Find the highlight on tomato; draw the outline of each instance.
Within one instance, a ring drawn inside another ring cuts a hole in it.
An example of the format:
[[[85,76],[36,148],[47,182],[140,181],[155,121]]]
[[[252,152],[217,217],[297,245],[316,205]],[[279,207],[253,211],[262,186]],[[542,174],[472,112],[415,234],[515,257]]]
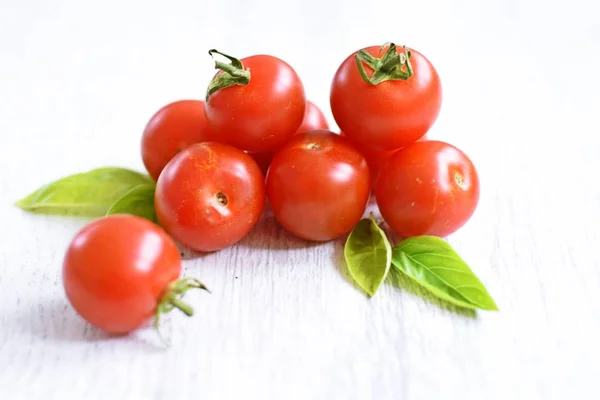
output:
[[[211,56],[216,54],[229,59],[230,65],[216,60],[215,67],[218,71],[209,84],[206,95],[205,113],[210,126],[217,135],[216,140],[252,153],[273,153],[278,150],[291,138],[301,125],[305,113],[306,101],[303,84],[294,69],[284,61],[271,55],[255,55],[240,59],[228,55],[213,49],[208,52]]]
[[[286,146],[274,156],[267,175],[266,186],[268,201],[276,219],[285,229],[300,238],[313,241],[328,241],[342,236],[351,231],[364,214],[370,194],[370,185],[369,170],[364,156],[346,139],[330,131],[323,130],[300,133],[294,136]]]
[[[165,105],[152,116],[143,131],[141,143],[141,153],[143,162],[152,179],[157,180],[164,167],[178,152],[193,144],[211,140],[212,136],[204,112],[204,102],[197,100],[180,100]]]
[[[427,235],[446,237],[461,228],[472,216],[477,206],[479,198],[479,178],[475,166],[465,153],[453,145],[438,140],[432,140],[414,143],[399,150],[391,157],[380,174],[375,189],[376,201],[383,218],[394,231],[404,237]]]
[[[207,290],[206,286],[197,279],[189,277],[180,278],[181,268],[181,259],[178,249],[173,241],[163,230],[153,223],[140,217],[122,214],[104,217],[88,224],[75,235],[67,249],[63,262],[62,279],[67,299],[79,315],[90,324],[110,334],[126,334],[141,327],[154,317],[157,327],[160,315],[177,308],[189,316],[193,315],[193,308],[181,300],[184,293],[191,289],[196,288]]]
[[[340,129],[357,145],[376,151],[394,150],[413,143],[423,136],[435,122],[441,109],[442,97],[441,81],[435,68],[425,56],[414,49],[403,48],[399,49],[392,42],[381,46],[373,46],[357,51],[345,59],[336,72],[330,89],[330,103],[333,116]]]
[[[166,166],[157,183],[154,202],[158,221],[171,236],[182,244],[196,251],[209,252],[216,251],[232,245],[242,239],[257,223],[265,206],[265,178],[256,162],[246,153],[230,145],[214,142],[205,142],[190,146],[176,155]]]

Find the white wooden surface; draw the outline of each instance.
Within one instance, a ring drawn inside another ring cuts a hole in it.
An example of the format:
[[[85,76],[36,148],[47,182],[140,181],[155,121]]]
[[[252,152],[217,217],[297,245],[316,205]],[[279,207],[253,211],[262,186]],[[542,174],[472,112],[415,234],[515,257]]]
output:
[[[581,0],[504,0],[391,1],[307,0],[152,1],[0,0],[0,351],[0,397],[8,399],[485,399],[590,399],[599,397],[600,269],[598,254],[600,215],[600,122],[600,28],[597,2]],[[138,140],[148,118],[159,106],[181,98],[201,98],[213,71],[207,50],[214,47],[239,56],[260,52],[274,53],[292,64],[302,76],[309,97],[328,111],[328,89],[336,67],[352,50],[389,41],[410,45],[427,55],[440,71],[445,94],[442,112],[430,136],[452,142],[468,152],[479,168],[482,184],[481,204],[471,222],[449,239],[486,284],[501,309],[499,313],[468,314],[439,304],[405,282],[400,288],[388,284],[370,301],[349,283],[340,267],[342,241],[313,246],[288,236],[268,217],[236,247],[206,256],[186,255],[185,270],[207,282],[214,294],[190,294],[198,314],[192,319],[173,314],[164,326],[173,346],[163,350],[150,329],[125,338],[109,339],[85,324],[66,303],[60,279],[63,250],[84,220],[28,215],[12,206],[12,202],[44,183],[65,175],[111,164],[142,169]]]

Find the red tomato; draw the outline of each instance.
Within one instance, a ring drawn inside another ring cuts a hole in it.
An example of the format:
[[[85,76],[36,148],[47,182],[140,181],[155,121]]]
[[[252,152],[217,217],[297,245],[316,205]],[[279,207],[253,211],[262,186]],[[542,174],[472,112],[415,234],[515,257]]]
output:
[[[370,194],[369,170],[364,158],[346,139],[329,131],[321,130],[297,134],[273,159],[267,177],[267,196],[275,217],[284,228],[300,238],[316,241],[325,241],[337,238],[351,231],[364,213]]]
[[[328,123],[323,113],[318,106],[310,101],[306,101],[306,108],[303,121],[297,131],[298,133],[307,131],[312,130],[328,130],[329,128]]]
[[[231,58],[233,63],[227,67],[235,69],[240,77],[238,83],[228,86],[232,82],[227,77],[232,75],[222,71],[217,73],[210,84],[205,105],[205,113],[210,125],[218,135],[217,140],[253,153],[261,152],[265,153],[274,152],[281,148],[299,128],[304,116],[306,104],[305,94],[302,82],[292,67],[280,59],[267,55],[257,55],[239,60]],[[213,93],[214,87],[221,87]]]
[[[155,196],[155,207],[159,222],[172,237],[191,249],[206,252],[215,251],[229,246],[241,240],[256,224],[263,211],[265,204],[265,188],[264,177],[258,166],[249,155],[240,150],[228,145],[214,142],[206,142],[188,147],[173,158],[165,168],[158,181]]]
[[[459,149],[447,143],[439,141],[424,141],[415,143],[397,151],[390,159],[380,174],[375,190],[376,200],[383,218],[395,232],[405,237],[424,235],[431,235],[443,237],[450,235],[464,225],[475,211],[479,198],[479,180],[477,172],[471,160]]]
[[[434,67],[421,53],[411,49],[408,61],[415,74],[408,77],[408,62],[401,69],[397,68],[386,74],[404,75],[405,80],[386,80],[376,84],[368,83],[361,75],[355,57],[359,52],[350,55],[341,65],[335,74],[331,88],[330,99],[332,113],[340,129],[360,148],[365,147],[378,151],[398,149],[416,141],[426,133],[436,120],[440,110],[442,101],[442,91],[440,79]],[[379,45],[363,49],[373,57],[381,57],[392,60],[400,60],[394,46],[384,48],[391,53],[380,52]],[[372,79],[375,70],[363,62],[359,62],[367,76]],[[384,66],[377,66],[380,76],[385,75],[386,67],[394,64],[389,62]],[[398,51],[404,55],[403,50]],[[395,58],[390,56],[396,54]]]
[[[211,140],[211,135],[204,111],[204,101],[182,100],[168,104],[156,112],[149,121],[142,135],[141,148],[142,158],[147,170],[152,177],[157,180],[164,166],[180,151],[192,144]]]
[[[360,150],[367,162],[371,176],[371,184],[373,191],[376,184],[377,180],[381,171],[385,166],[387,162],[397,150],[391,150],[377,151],[364,147],[363,146]],[[422,141],[427,140],[427,135],[425,135],[417,141]],[[340,135],[346,137],[342,131]]]
[[[301,125],[298,129],[297,133],[299,133],[311,130],[328,130],[328,124],[322,112],[314,103],[307,101],[305,114]],[[273,153],[249,153],[260,167],[264,174],[266,174],[273,157]]]
[[[156,225],[140,217],[129,215],[114,215],[93,221],[78,232],[68,247],[63,264],[63,282],[67,298],[79,315],[91,324],[111,334],[123,334],[133,331],[144,324],[157,313],[157,309],[161,303],[170,303],[174,294],[182,294],[175,290],[181,270],[181,259],[178,249],[172,239]],[[183,305],[186,312],[190,312],[189,306]]]
[[[274,154],[270,153],[248,153],[254,160],[260,168],[263,174],[266,175],[272,159]]]
[[[364,156],[367,162],[371,176],[371,184],[372,188],[374,188],[381,172],[381,171],[385,166],[388,161],[393,155],[397,150],[378,151],[374,151],[367,148],[362,148],[361,152]]]

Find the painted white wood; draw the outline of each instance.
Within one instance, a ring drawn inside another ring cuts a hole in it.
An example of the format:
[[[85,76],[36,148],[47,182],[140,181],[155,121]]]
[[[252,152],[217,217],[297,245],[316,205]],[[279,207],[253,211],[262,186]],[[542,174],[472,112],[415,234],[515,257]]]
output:
[[[600,268],[598,254],[600,215],[599,156],[600,29],[597,3],[591,1],[383,1],[370,3],[346,0],[316,1],[148,1],[2,0],[0,4],[0,388],[5,399],[441,399],[556,399],[597,398],[600,348]],[[482,187],[481,203],[471,222],[449,239],[476,272],[498,302],[501,312],[468,314],[443,306],[411,285],[386,285],[370,300],[351,285],[341,267],[342,241],[311,246],[284,233],[268,215],[241,244],[208,256],[186,255],[185,270],[207,282],[214,294],[189,294],[198,314],[192,320],[172,313],[163,326],[173,345],[164,350],[149,328],[125,338],[109,339],[85,324],[65,301],[59,273],[65,248],[84,220],[25,214],[11,205],[14,201],[52,179],[101,166],[118,165],[140,169],[139,138],[146,121],[162,104],[182,98],[201,98],[214,69],[206,50],[214,47],[239,56],[265,51],[287,60],[302,76],[309,97],[328,111],[328,88],[336,67],[352,50],[391,40],[409,45],[425,53],[438,68],[444,87],[443,111],[429,136],[454,143],[470,155],[480,171]]]

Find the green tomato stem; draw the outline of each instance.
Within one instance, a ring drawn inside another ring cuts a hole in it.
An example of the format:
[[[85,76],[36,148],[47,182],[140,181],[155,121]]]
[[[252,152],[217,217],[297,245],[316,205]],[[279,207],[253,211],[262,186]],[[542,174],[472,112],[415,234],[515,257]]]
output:
[[[214,54],[217,54],[227,59],[232,63],[228,64],[215,60],[215,68],[223,72],[215,75],[208,86],[206,94],[206,101],[208,101],[210,96],[219,90],[236,85],[245,85],[249,84],[251,77],[250,71],[244,67],[243,63],[238,59],[214,49],[209,50],[209,55],[214,58]]]
[[[191,277],[184,277],[169,284],[162,296],[155,314],[154,325],[160,336],[164,340],[160,332],[160,319],[162,315],[168,313],[176,308],[183,312],[186,316],[193,316],[195,310],[189,304],[185,303],[182,299],[186,292],[192,289],[201,289],[210,293],[210,290],[198,279]]]
[[[395,43],[386,43],[381,48],[382,51],[386,46],[390,46],[381,58],[376,58],[364,50],[360,50],[355,56],[355,58],[359,72],[363,80],[367,83],[374,85],[390,80],[408,80],[414,75],[414,71],[410,61],[411,54],[407,47],[403,46],[403,52],[398,54]],[[363,63],[368,65],[375,72],[369,77],[366,72]]]

